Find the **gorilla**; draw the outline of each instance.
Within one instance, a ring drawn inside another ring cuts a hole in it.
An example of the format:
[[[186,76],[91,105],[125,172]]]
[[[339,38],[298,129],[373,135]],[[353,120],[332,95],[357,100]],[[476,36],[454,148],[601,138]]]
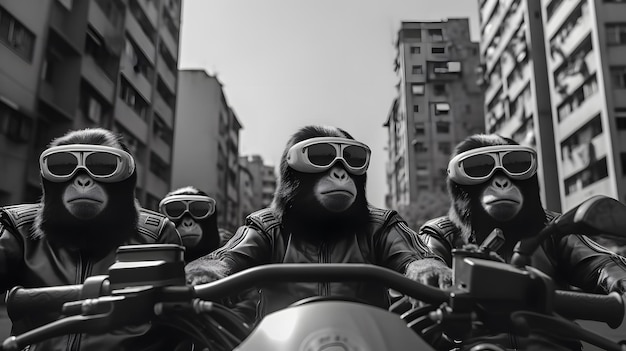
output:
[[[512,139],[493,134],[477,134],[468,137],[457,145],[448,166],[447,182],[451,205],[448,215],[433,219],[425,223],[419,230],[419,236],[433,251],[445,259],[448,265],[452,266],[452,250],[462,248],[467,245],[481,245],[494,229],[500,229],[503,234],[503,241],[495,251],[500,260],[510,262],[515,245],[519,240],[537,235],[549,222],[560,215],[542,207],[537,170],[538,164],[536,150],[520,145]],[[623,258],[605,249],[584,235],[574,233],[561,237],[553,237],[546,240],[531,258],[531,265],[551,277],[559,289],[567,289],[573,286],[587,292],[604,293],[615,291],[619,293],[626,291],[626,264]],[[512,335],[506,335],[500,340],[507,348],[516,343],[520,346],[529,341]],[[562,344],[568,350],[580,349],[580,342],[551,340],[551,344]]]
[[[89,276],[107,274],[109,266],[115,262],[115,252],[118,246],[136,244],[182,244],[174,224],[161,214],[140,207],[135,198],[135,190],[137,175],[135,160],[119,136],[101,127],[71,131],[51,142],[39,159],[43,195],[39,203],[13,205],[0,208],[0,283],[3,291],[13,286],[36,287],[81,284]],[[56,349],[70,344],[81,350],[126,349],[143,349],[166,342],[155,328],[146,325],[104,335],[70,335],[51,339],[36,347],[43,349]],[[13,321],[13,333],[21,333],[60,317],[59,311],[51,314],[35,313],[22,319]]]
[[[185,261],[190,262],[215,250],[227,242],[233,234],[223,229],[219,228],[217,222],[218,212],[215,200],[206,193],[192,186],[188,186],[179,188],[168,193],[161,201],[159,205],[159,211],[173,221],[182,239],[185,250]]]
[[[366,263],[380,265],[404,274],[415,280],[433,285],[448,286],[451,281],[451,270],[418,239],[417,235],[395,211],[379,209],[369,205],[366,196],[366,175],[371,153],[368,146],[356,140],[344,130],[335,127],[305,126],[292,135],[283,152],[280,164],[280,180],[271,206],[251,214],[227,244],[212,254],[189,263],[186,267],[188,281],[193,284],[208,282],[258,265],[270,263]],[[389,307],[389,297],[386,288],[372,282],[344,282],[340,283],[288,283],[262,286],[258,318],[304,298],[320,295],[356,298],[384,308]]]

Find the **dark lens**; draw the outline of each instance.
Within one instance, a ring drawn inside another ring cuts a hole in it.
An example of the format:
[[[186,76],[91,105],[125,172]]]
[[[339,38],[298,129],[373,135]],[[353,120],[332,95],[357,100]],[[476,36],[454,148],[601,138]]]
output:
[[[174,218],[180,217],[185,211],[186,210],[186,206],[184,202],[178,201],[174,201],[168,203],[164,205],[164,211],[166,215],[166,216]]]
[[[532,164],[533,155],[529,152],[523,151],[513,151],[504,155],[502,159],[502,163],[504,168],[509,172],[514,174],[518,174],[523,173],[527,171],[531,168]]]
[[[475,155],[469,157],[462,161],[462,166],[466,174],[471,177],[483,177],[488,175],[493,169],[495,165],[494,159],[489,155]]]
[[[367,159],[367,151],[365,148],[358,146],[347,146],[343,152],[343,157],[349,166],[359,168],[365,166]]]
[[[307,148],[308,152],[308,158],[311,163],[318,166],[328,166],[336,157],[336,150],[334,146],[326,143],[316,144],[312,145]]]
[[[65,152],[60,152],[49,155],[46,159],[48,161],[46,162],[48,170],[51,174],[59,176],[65,176],[71,174],[76,168],[78,163],[76,158],[73,154]]]
[[[198,218],[206,216],[212,211],[212,207],[213,207],[211,203],[203,201],[193,201],[189,203],[189,211],[192,216]]]
[[[104,152],[95,152],[88,155],[85,160],[85,167],[93,174],[99,176],[105,176],[113,174],[117,168],[118,160],[119,159],[116,155]]]

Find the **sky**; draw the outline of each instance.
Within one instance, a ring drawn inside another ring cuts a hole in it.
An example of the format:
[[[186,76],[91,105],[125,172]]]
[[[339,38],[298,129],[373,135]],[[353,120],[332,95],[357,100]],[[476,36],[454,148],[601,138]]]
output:
[[[344,129],[373,150],[368,174],[367,197],[372,205],[386,208],[384,199],[388,189],[385,176],[387,131],[383,126],[396,93],[395,84],[399,81],[393,68],[396,52],[394,44],[401,21],[438,21],[450,18],[469,18],[471,38],[478,39],[478,0],[183,0],[179,69],[203,69],[218,78],[222,85],[228,103],[243,126],[240,132],[240,155],[261,155],[265,164],[276,167],[289,137],[302,126],[311,124],[336,126]]]

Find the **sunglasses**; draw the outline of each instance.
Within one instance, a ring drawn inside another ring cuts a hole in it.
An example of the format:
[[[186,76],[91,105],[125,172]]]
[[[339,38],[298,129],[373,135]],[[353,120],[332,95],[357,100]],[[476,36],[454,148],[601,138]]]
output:
[[[531,178],[536,172],[537,168],[537,155],[535,150],[529,147],[518,145],[497,145],[474,149],[463,152],[451,159],[448,166],[447,172],[450,179],[459,184],[464,185],[480,184],[490,179],[497,170],[502,170],[509,178],[517,180],[523,180]]]
[[[305,140],[294,145],[289,150],[287,156],[287,162],[290,167],[297,171],[308,173],[318,173],[323,172],[331,168],[337,161],[341,161],[345,167],[347,171],[355,175],[361,175],[365,173],[368,167],[370,159],[371,151],[367,145],[350,139],[337,137],[319,137]]]
[[[109,183],[121,181],[131,176],[135,169],[135,163],[133,157],[128,153],[122,150],[112,147],[100,145],[80,144],[73,144],[50,147],[41,154],[39,161],[41,174],[46,179],[53,182],[63,182],[72,179],[79,170],[83,170],[91,177],[95,180]]]
[[[206,218],[215,212],[216,202],[213,198],[201,195],[173,195],[165,198],[160,202],[159,207],[160,212],[167,216],[171,220],[177,220],[183,217],[186,212],[193,218],[197,220]]]

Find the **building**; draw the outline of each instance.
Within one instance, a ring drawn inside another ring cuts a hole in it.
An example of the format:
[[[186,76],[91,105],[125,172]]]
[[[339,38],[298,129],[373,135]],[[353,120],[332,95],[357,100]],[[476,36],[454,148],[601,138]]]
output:
[[[37,201],[41,193],[39,176],[38,157],[49,141],[71,129],[99,126],[123,133],[136,159],[138,176],[137,198],[145,207],[156,209],[159,200],[170,188],[173,130],[175,122],[178,46],[180,27],[180,0],[89,0],[81,1],[59,0],[26,0],[20,1],[0,0],[0,145],[0,204]]]
[[[240,225],[239,212],[239,132],[242,126],[226,99],[220,81],[203,70],[179,70],[177,121],[174,137],[174,149],[172,179],[172,188],[192,185],[204,191],[216,199],[219,216],[218,225],[233,232]]]
[[[421,192],[444,192],[447,165],[451,152],[456,144],[470,134],[484,131],[483,94],[477,83],[476,68],[480,65],[478,44],[470,40],[469,19],[449,19],[441,22],[402,22],[396,42],[397,54],[395,64],[395,70],[398,76],[397,97],[393,102],[384,125],[388,132],[388,154],[387,173],[388,193],[386,201],[388,207],[396,208],[416,202]]]
[[[538,1],[524,0],[480,0],[479,14],[481,35],[480,44],[483,66],[485,93],[485,122],[487,132],[509,137],[524,145],[531,146],[537,150],[539,163],[538,172],[544,205],[551,210],[560,211],[559,185],[556,165],[556,160],[547,77],[545,52],[543,42],[543,27],[541,21],[541,9]]]
[[[239,180],[239,191],[240,195],[239,204],[239,213],[238,217],[240,221],[240,224],[244,225],[245,217],[249,214],[259,209],[253,203],[255,198],[253,188],[253,183],[254,179],[252,174],[245,164],[246,158],[240,157]]]
[[[245,167],[250,174],[251,180],[251,194],[252,198],[249,200],[251,208],[246,210],[241,209],[244,216],[257,210],[270,206],[272,202],[277,183],[277,179],[273,166],[265,165],[261,155],[252,155],[250,156],[242,156],[240,159],[240,163],[243,169]]]
[[[553,125],[561,202],[564,211],[593,195],[601,194],[613,197],[621,201],[626,201],[626,62],[626,2],[614,0],[595,1],[590,0],[541,0],[541,7],[547,56],[547,73]]]

